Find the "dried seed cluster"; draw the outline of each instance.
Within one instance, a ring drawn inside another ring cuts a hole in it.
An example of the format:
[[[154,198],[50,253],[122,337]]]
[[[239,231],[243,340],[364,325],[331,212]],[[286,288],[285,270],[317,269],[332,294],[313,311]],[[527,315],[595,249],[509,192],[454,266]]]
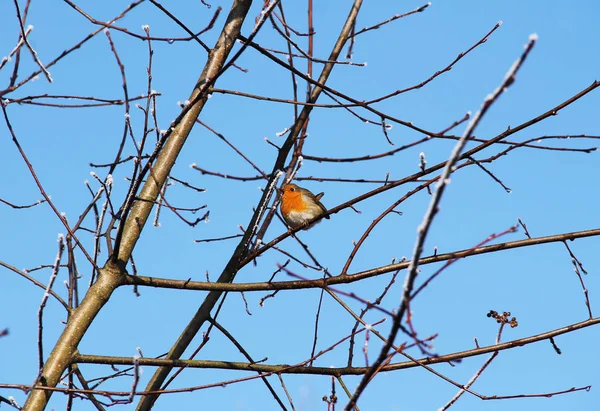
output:
[[[487,315],[488,318],[492,318],[496,319],[497,323],[501,323],[510,325],[511,328],[514,328],[518,326],[518,323],[516,317],[508,318],[511,316],[511,312],[504,312],[500,314],[496,311],[492,310],[491,309]]]

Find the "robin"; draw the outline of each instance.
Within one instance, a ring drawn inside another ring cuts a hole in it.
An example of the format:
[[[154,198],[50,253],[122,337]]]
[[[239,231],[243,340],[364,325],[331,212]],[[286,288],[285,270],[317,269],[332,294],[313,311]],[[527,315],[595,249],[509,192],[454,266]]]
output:
[[[313,219],[328,211],[320,201],[324,194],[323,192],[315,195],[310,191],[294,184],[287,184],[282,187],[281,191],[282,193],[280,206],[280,210],[286,223],[293,229],[299,227],[306,226],[302,229],[306,230],[311,227],[306,224]],[[324,217],[329,220],[329,215]]]

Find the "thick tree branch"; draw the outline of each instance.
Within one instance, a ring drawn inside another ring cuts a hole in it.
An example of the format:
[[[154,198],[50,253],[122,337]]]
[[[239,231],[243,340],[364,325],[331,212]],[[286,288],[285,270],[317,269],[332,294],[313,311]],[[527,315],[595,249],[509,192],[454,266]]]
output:
[[[217,290],[231,292],[258,291],[289,290],[312,288],[320,288],[338,284],[347,284],[399,270],[405,269],[410,265],[410,261],[404,261],[399,263],[390,264],[343,276],[339,275],[317,280],[302,280],[271,282],[237,283],[233,284],[229,283],[205,282],[186,280],[181,280],[144,276],[127,276],[126,280],[129,285],[133,285],[163,288],[208,291],[206,290]],[[557,242],[572,241],[576,239],[596,236],[600,236],[600,228],[594,229],[526,239],[449,252],[421,258],[418,262],[418,266],[483,254],[513,249]]]
[[[57,384],[70,362],[72,355],[76,352],[78,344],[96,316],[118,286],[123,284],[126,265],[162,187],[207,99],[206,86],[208,82],[212,83],[225,64],[226,59],[234,45],[252,1],[239,0],[234,3],[224,27],[214,48],[210,53],[205,67],[189,99],[194,102],[183,117],[172,126],[169,138],[162,149],[152,169],[152,174],[146,181],[139,196],[141,200],[134,203],[123,228],[118,249],[116,246],[117,259],[111,259],[100,272],[98,281],[92,285],[79,307],[73,312],[66,327],[45,364],[41,379],[38,384],[53,387]],[[28,398],[24,406],[24,410],[44,410],[52,391],[34,390]]]

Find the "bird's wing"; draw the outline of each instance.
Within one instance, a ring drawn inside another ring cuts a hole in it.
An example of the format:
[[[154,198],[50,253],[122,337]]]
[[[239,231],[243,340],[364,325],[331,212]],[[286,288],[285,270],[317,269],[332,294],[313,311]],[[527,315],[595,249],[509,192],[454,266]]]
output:
[[[318,204],[323,211],[323,212],[327,212],[327,209],[326,208],[322,203],[318,202]],[[330,217],[331,216],[327,215],[323,218],[328,219],[330,219]]]
[[[323,191],[315,196],[315,199],[318,205],[322,210],[323,212],[327,212],[327,208],[320,202],[320,200],[324,195]],[[325,215],[325,219],[329,219],[330,218],[328,214],[326,217]]]

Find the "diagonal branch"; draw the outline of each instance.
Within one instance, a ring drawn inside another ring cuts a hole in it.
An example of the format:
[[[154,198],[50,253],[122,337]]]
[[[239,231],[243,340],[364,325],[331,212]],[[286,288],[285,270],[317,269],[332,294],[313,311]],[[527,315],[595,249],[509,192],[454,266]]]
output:
[[[532,35],[524,51],[520,57],[509,70],[500,86],[485,98],[480,110],[475,115],[470,122],[461,138],[454,148],[445,166],[422,223],[419,225],[412,260],[408,268],[403,289],[402,299],[388,338],[377,359],[365,374],[345,408],[346,411],[350,411],[356,404],[360,396],[386,359],[400,327],[404,315],[408,309],[415,280],[418,273],[418,261],[422,253],[425,240],[434,218],[438,211],[442,195],[450,180],[450,176],[454,170],[468,139],[472,136],[475,129],[485,114],[493,104],[508,87],[514,83],[516,74],[536,42],[537,36]]]
[[[310,114],[312,107],[305,106],[297,119],[285,142],[280,149],[265,189],[256,209],[241,240],[221,274],[217,283],[231,283],[244,260],[247,256],[251,245],[251,240],[268,205],[276,183],[279,178],[287,157]],[[211,291],[205,299],[167,355],[165,359],[179,359],[192,340],[209,317],[211,311],[223,293],[222,291]],[[336,61],[347,40],[349,34],[358,14],[362,0],[355,0],[344,26],[328,60]],[[149,392],[159,390],[172,367],[166,366],[158,368],[146,388]],[[146,411],[150,409],[158,395],[150,395],[143,398],[138,406],[139,411]],[[326,82],[335,64],[329,63],[324,66],[318,81],[321,85]],[[316,86],[311,93],[311,101],[316,101],[323,89],[321,86]],[[247,44],[253,39],[249,38]],[[261,17],[265,18],[265,12]]]

